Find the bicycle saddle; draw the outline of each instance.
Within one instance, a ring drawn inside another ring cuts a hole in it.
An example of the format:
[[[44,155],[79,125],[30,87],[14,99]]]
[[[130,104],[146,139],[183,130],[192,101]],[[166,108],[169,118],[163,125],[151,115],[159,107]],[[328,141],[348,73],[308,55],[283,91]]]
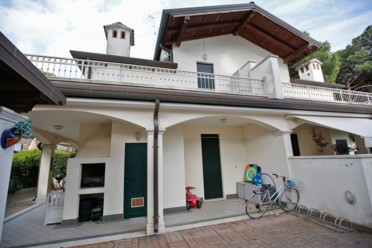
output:
[[[269,189],[271,186],[271,184],[262,184],[262,187],[265,189]]]

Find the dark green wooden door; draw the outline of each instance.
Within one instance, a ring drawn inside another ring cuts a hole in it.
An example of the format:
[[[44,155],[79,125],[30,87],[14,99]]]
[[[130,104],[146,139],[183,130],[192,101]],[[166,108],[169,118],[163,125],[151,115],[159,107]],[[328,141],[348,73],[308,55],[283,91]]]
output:
[[[201,134],[202,153],[203,171],[204,189],[204,193],[205,199],[210,199],[219,198],[223,197],[222,186],[221,170],[220,155],[219,142],[219,138],[218,134]]]
[[[147,216],[147,143],[125,143],[125,160],[124,164],[125,168],[124,173],[124,218],[130,218],[143,216]]]

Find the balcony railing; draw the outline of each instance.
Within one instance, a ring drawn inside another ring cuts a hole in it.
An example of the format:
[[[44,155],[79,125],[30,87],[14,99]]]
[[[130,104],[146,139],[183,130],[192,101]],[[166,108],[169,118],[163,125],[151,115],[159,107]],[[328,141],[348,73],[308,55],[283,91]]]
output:
[[[266,97],[270,94],[265,89],[270,88],[263,80],[232,76],[227,76],[208,73],[201,73],[154,67],[89,60],[45,56],[33,55],[26,55],[30,61],[50,79],[55,79],[62,80],[71,79],[90,83],[132,85],[148,87],[179,89],[209,92],[219,92],[227,94],[235,94]],[[282,85],[276,86],[282,88],[284,98],[297,99],[338,103],[372,105],[372,94],[370,93],[329,88],[289,83],[282,83]]]
[[[136,85],[146,87],[155,87],[192,90],[217,92],[258,96],[268,96],[264,90],[264,85],[262,80],[220,75],[208,73],[201,73],[154,67],[98,61],[44,56],[32,55],[26,55],[30,61],[50,79],[55,78],[62,78],[75,79],[92,83],[118,84],[127,85]]]
[[[318,101],[332,102],[354,104],[363,104],[372,105],[372,94],[364,92],[347,90],[327,88],[328,87],[322,87],[306,85],[290,83],[282,83],[283,91],[284,98],[289,98],[309,100]]]

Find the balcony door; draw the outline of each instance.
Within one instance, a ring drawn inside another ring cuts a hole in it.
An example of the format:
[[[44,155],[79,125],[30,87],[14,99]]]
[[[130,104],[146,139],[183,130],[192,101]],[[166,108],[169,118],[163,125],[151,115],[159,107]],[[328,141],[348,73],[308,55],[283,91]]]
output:
[[[197,63],[198,81],[198,88],[205,89],[215,89],[214,78],[213,73],[214,73],[212,64],[202,63]]]

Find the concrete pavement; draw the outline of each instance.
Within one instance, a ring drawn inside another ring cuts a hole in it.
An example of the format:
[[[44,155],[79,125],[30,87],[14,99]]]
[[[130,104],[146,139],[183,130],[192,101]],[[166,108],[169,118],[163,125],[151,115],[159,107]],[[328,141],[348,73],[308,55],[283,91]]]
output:
[[[175,247],[179,248],[188,247],[247,247],[253,248],[278,247],[292,247],[311,248],[328,247],[332,248],[353,247],[363,248],[372,247],[372,235],[355,231],[344,233],[340,233],[315,223],[287,213],[265,216],[260,219],[248,219],[213,225],[199,227],[170,232],[160,235],[149,237],[137,237],[82,246],[72,246],[76,247],[103,248],[140,248],[145,247],[152,248]]]

